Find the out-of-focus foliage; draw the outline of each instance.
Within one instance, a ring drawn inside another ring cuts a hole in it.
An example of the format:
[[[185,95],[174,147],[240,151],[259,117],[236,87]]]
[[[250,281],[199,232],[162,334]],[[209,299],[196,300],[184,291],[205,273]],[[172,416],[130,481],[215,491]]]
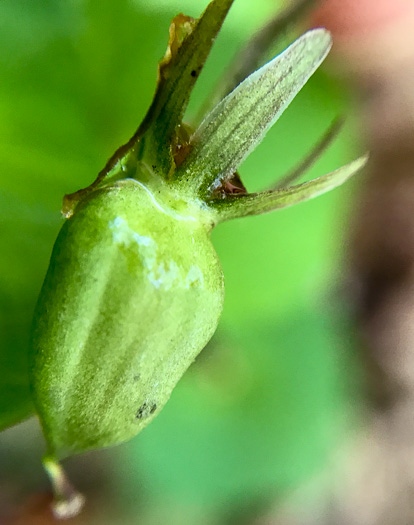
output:
[[[238,220],[220,226],[212,236],[227,277],[225,310],[217,336],[180,383],[164,411],[148,429],[130,443],[111,451],[118,495],[127,514],[136,512],[135,493],[141,493],[140,514],[148,522],[183,523],[183,515],[192,523],[224,522],[218,515],[238,512],[277,498],[320,469],[349,425],[350,378],[355,370],[343,312],[333,294],[333,283],[341,270],[340,265],[347,196],[352,192],[352,184],[320,199],[267,216]],[[0,372],[0,427],[32,412],[26,378],[26,356],[31,316],[61,219],[59,213],[62,196],[89,184],[115,149],[132,135],[150,102],[155,85],[157,63],[167,44],[169,20],[180,11],[198,17],[206,1],[74,0],[3,0],[0,4]],[[298,163],[337,114],[348,110],[345,94],[322,71],[310,81],[255,153],[247,159],[240,171],[249,191],[262,189]],[[197,87],[189,112],[194,113],[244,37],[274,8],[274,1],[255,3],[236,1]],[[317,176],[355,157],[352,132],[346,131],[309,174]]]

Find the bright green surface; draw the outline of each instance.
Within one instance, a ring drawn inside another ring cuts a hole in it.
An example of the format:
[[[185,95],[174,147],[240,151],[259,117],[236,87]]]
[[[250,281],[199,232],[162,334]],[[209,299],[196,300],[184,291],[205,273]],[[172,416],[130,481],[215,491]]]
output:
[[[36,405],[49,445],[49,452],[61,458],[87,450],[118,444],[137,434],[157,415],[169,398],[173,388],[215,331],[223,303],[223,279],[220,265],[210,241],[209,229],[199,217],[201,210],[188,207],[176,212],[176,199],[165,202],[166,192],[159,182],[152,191],[140,183],[139,173],[136,180],[129,179],[96,192],[79,204],[73,217],[66,221],[55,244],[51,262],[35,313],[33,342],[31,346],[31,377]]]
[[[197,525],[225,507],[236,508],[241,498],[246,508],[268,498],[275,498],[319,469],[348,428],[349,378],[355,373],[349,334],[332,290],[341,274],[340,261],[347,224],[346,201],[354,182],[321,199],[270,215],[221,224],[212,237],[222,263],[226,282],[225,308],[217,338],[182,380],[162,414],[137,439],[112,451],[118,498],[123,509],[135,515],[137,493],[146,501],[141,515],[156,522],[183,523],[183,515]],[[156,65],[166,49],[170,16],[185,9],[178,0],[156,9],[157,2],[89,1],[81,8],[77,2],[4,0],[0,5],[0,306],[0,361],[1,365],[0,410],[8,420],[26,412],[28,403],[25,360],[31,315],[45,273],[53,243],[61,224],[59,211],[62,195],[88,185],[115,149],[132,135],[149,105],[155,87]],[[295,164],[308,151],[336,115],[347,108],[342,93],[322,72],[314,77],[240,170],[249,191],[261,190]],[[249,16],[249,3],[237,1],[198,86],[192,107],[201,102],[244,34],[239,30],[239,20],[259,21],[259,9]],[[355,157],[352,133],[345,133],[308,176],[323,174]],[[188,14],[199,15],[202,9],[200,1]],[[269,5],[263,3],[263,17]]]

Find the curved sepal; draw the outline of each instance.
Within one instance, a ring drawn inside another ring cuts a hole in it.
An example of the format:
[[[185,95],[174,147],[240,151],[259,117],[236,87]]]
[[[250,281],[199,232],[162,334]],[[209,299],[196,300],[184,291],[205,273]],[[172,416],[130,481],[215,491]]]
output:
[[[323,135],[318,141],[312,149],[300,162],[293,170],[275,183],[273,185],[270,189],[274,190],[289,187],[295,182],[299,180],[312,166],[331,144],[339,133],[345,120],[341,117],[337,117],[332,123]]]
[[[289,188],[276,190],[266,191],[258,193],[229,195],[224,199],[216,199],[208,202],[209,206],[216,209],[218,216],[218,222],[222,222],[228,220],[245,216],[263,214],[278,209],[290,206],[311,199],[329,191],[339,186],[363,168],[368,160],[368,154],[361,157],[336,170],[310,181]]]
[[[64,197],[62,209],[62,213],[67,219],[72,216],[77,205],[85,196],[102,185],[124,178],[134,177],[138,157],[143,159],[158,174],[163,178],[170,177],[175,168],[174,149],[178,144],[182,119],[194,86],[208,56],[215,39],[234,0],[213,0],[198,20],[181,14],[174,18],[170,26],[167,50],[159,65],[157,87],[152,103],[144,119],[130,140],[115,152],[90,186]]]

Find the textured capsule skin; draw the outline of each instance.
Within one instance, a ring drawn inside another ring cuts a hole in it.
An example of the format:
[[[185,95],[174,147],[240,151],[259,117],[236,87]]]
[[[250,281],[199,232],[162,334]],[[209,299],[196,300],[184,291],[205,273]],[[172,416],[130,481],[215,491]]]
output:
[[[224,288],[221,267],[210,240],[211,221],[205,218],[200,207],[190,207],[166,192],[152,191],[136,180],[127,179],[95,192],[79,204],[73,217],[65,222],[55,244],[49,267],[35,312],[31,351],[31,380],[34,400],[49,446],[49,453],[61,458],[87,450],[116,444],[133,437],[160,412],[177,382],[214,333],[222,308]],[[163,199],[158,196],[163,193],[168,197]]]

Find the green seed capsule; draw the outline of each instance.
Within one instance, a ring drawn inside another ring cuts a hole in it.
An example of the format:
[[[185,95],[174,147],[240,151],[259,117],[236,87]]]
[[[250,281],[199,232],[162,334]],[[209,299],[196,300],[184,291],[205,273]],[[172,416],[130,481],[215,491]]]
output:
[[[156,195],[138,181],[130,179],[95,192],[79,206],[72,218],[67,220],[56,241],[50,265],[37,306],[32,346],[33,356],[33,386],[35,399],[52,455],[62,457],[90,449],[116,444],[134,436],[154,418],[165,404],[178,380],[211,337],[216,327],[223,303],[223,280],[221,268],[209,237],[210,224],[202,211],[176,200],[161,188]]]

